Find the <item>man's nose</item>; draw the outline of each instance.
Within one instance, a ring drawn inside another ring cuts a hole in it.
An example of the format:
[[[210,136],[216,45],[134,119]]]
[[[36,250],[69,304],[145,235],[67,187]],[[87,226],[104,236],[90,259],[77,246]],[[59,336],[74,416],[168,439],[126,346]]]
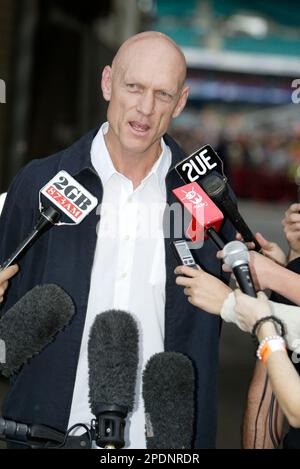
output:
[[[155,106],[155,98],[153,94],[149,91],[147,92],[143,92],[139,97],[139,98],[137,106],[137,110],[141,113],[147,116],[153,114]]]

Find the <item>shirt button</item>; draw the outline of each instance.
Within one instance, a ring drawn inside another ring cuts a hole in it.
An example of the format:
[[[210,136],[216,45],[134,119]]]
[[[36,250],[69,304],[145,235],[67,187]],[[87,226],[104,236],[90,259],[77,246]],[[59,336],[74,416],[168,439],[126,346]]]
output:
[[[130,236],[128,235],[126,235],[124,239],[126,240],[124,241],[129,241],[130,240]]]
[[[126,279],[128,275],[126,272],[124,272],[121,277],[122,279]]]

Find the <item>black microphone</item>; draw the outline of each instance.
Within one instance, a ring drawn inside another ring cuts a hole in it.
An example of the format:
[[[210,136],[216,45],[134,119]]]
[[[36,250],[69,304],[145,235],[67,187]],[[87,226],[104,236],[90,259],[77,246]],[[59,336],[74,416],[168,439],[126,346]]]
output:
[[[87,433],[77,436],[70,436],[69,433],[63,433],[53,428],[46,425],[34,424],[26,424],[24,423],[2,418],[0,416],[0,440],[8,442],[16,443],[31,449],[89,449],[92,447],[91,442]]]
[[[6,419],[0,417],[0,440],[17,442],[33,449],[36,448],[48,447],[49,448],[63,443],[66,435],[50,427],[43,425],[30,425]]]
[[[143,397],[145,405],[146,427],[146,441],[148,449],[188,449],[192,448],[194,416],[194,402],[195,382],[194,369],[192,363],[187,357],[180,353],[172,352],[162,352],[152,356],[146,366],[143,375]]]
[[[0,318],[0,373],[7,377],[18,371],[27,361],[35,355],[41,352],[42,349],[51,342],[57,333],[68,324],[74,313],[74,305],[69,295],[57,285],[51,284],[47,284],[42,286],[36,286],[23,297]]]
[[[0,272],[1,272],[13,264],[18,262],[19,260],[27,251],[39,237],[45,231],[50,227],[56,224],[59,220],[61,215],[58,210],[57,210],[52,207],[48,207],[42,211],[38,220],[30,234],[26,237],[12,254],[3,263],[0,267]]]
[[[74,225],[81,223],[88,214],[96,207],[98,200],[91,194],[76,180],[69,175],[66,171],[62,170],[57,174],[40,190],[39,195],[40,215],[33,229],[10,256],[4,261],[0,267],[0,272],[7,268],[11,265],[18,262],[21,258],[40,236],[44,232],[51,227],[57,224]],[[48,206],[44,208],[41,199]],[[68,220],[63,222],[61,219]]]
[[[249,267],[249,253],[247,247],[242,242],[238,241],[232,241],[225,245],[223,250],[224,254],[224,263],[230,266],[235,276],[239,286],[242,292],[252,297],[257,297]]]
[[[125,443],[124,437],[125,421],[127,414],[133,410],[138,362],[138,329],[135,319],[128,313],[116,309],[99,314],[96,318],[91,329],[88,346],[89,378],[89,399],[92,412],[96,418],[93,422],[95,433],[95,438],[97,446],[111,449],[124,447]]]
[[[225,179],[218,175],[214,174],[210,174],[200,181],[200,185],[208,195],[216,204],[219,207],[223,214],[227,216],[233,225],[242,236],[245,242],[254,242],[256,251],[261,251],[261,247],[250,229],[244,220],[230,196],[228,186]]]

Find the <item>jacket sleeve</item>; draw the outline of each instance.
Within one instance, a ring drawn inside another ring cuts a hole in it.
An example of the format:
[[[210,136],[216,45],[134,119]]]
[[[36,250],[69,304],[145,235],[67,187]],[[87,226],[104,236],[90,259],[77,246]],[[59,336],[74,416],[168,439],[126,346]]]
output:
[[[0,265],[9,257],[22,241],[29,233],[33,226],[35,215],[35,210],[32,204],[32,198],[31,193],[33,170],[34,161],[31,161],[24,169],[20,171],[14,179],[9,189],[1,215],[0,222]],[[10,285],[6,293],[5,300],[0,306],[0,315],[4,312],[19,299],[18,290],[19,283],[22,276],[21,270],[14,278],[10,280]]]

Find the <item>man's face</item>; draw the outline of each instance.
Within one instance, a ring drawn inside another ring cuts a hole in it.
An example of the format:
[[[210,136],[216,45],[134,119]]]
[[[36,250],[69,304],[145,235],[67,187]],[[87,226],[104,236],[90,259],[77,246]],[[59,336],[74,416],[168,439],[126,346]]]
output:
[[[112,68],[106,67],[103,73],[102,86],[104,97],[109,101],[108,116],[110,127],[109,136],[111,145],[116,149],[136,154],[146,153],[159,143],[160,139],[168,129],[171,119],[179,114],[185,105],[189,89],[182,87],[182,67],[178,55],[173,52],[169,53],[162,48],[155,50],[155,42],[152,50],[149,50],[149,41],[146,46],[133,46],[132,50],[126,54],[122,61]]]

